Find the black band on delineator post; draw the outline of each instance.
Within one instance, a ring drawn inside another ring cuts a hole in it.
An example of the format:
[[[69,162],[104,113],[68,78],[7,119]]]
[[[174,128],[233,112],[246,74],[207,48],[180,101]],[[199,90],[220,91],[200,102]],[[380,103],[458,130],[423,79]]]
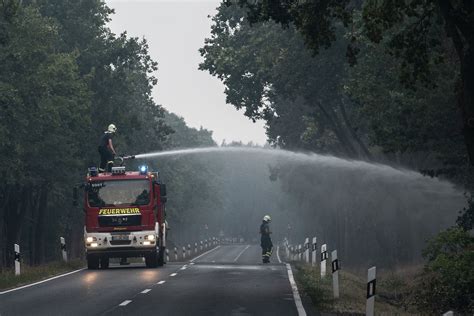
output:
[[[336,260],[332,261],[332,271],[333,273],[339,270],[339,263],[338,259],[334,259]]]
[[[373,296],[375,296],[376,292],[376,279],[373,280],[367,283],[367,299]]]

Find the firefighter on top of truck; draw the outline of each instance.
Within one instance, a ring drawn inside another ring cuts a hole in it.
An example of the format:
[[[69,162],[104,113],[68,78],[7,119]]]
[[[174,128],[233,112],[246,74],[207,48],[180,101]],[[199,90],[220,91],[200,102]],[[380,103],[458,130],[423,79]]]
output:
[[[263,263],[268,263],[270,262],[270,258],[272,254],[273,245],[272,242],[270,235],[271,233],[270,229],[269,224],[271,221],[271,217],[268,215],[264,215],[262,223],[260,227],[261,240],[262,254],[262,259]]]
[[[112,141],[112,135],[118,130],[114,124],[110,124],[107,131],[101,136],[99,145],[98,150],[100,154],[101,161],[100,163],[99,172],[111,172],[112,167],[114,162],[114,157],[116,154]]]

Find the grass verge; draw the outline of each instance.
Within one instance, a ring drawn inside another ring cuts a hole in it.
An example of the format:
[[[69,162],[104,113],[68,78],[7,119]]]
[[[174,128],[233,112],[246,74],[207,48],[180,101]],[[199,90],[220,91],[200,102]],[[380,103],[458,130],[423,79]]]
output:
[[[304,296],[308,296],[318,312],[343,315],[365,315],[366,299],[366,281],[362,278],[343,270],[339,271],[340,299],[334,300],[332,292],[332,279],[329,273],[325,279],[321,280],[319,268],[314,268],[308,265],[298,263],[295,265],[296,271],[296,281],[300,290]],[[377,277],[377,292],[375,310],[377,315],[415,315],[414,308],[409,304],[410,282],[394,272]]]
[[[21,275],[15,277],[14,269],[4,270],[0,275],[0,291],[28,284],[46,279],[60,274],[79,269],[84,267],[84,262],[80,260],[72,260],[72,261],[65,263],[61,261],[53,262],[37,266],[29,266],[22,263],[21,270]]]

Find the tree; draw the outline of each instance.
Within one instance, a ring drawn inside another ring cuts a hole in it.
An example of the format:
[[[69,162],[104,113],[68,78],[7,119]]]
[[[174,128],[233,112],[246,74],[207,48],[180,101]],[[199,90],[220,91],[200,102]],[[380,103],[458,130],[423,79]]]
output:
[[[342,60],[338,55],[343,45],[343,41],[339,41],[334,47],[325,51],[317,58],[313,58],[310,52],[305,49],[303,40],[293,27],[284,29],[272,22],[250,25],[245,14],[235,6],[222,5],[219,9],[219,13],[213,18],[212,35],[200,52],[205,59],[199,68],[208,71],[223,81],[226,86],[227,102],[233,104],[237,109],[244,108],[246,116],[254,120],[263,119],[267,124],[267,134],[274,143],[287,148],[300,148],[335,153],[346,156],[370,158],[371,154],[358,134],[349,123],[346,103],[350,101],[342,94],[341,81],[345,71]]]
[[[402,81],[409,85],[419,80],[429,82],[432,69],[440,62],[439,57],[432,53],[433,50],[442,50],[445,36],[449,38],[457,53],[459,65],[459,81],[452,89],[458,92],[460,106],[462,117],[464,137],[471,163],[474,164],[474,39],[474,6],[471,1],[436,0],[384,1],[368,0],[363,5],[364,28],[362,29],[371,41],[378,43],[388,37],[388,49],[393,55],[401,58]],[[239,0],[239,4],[247,9],[252,22],[265,21],[272,19],[284,25],[294,24],[304,37],[308,46],[316,55],[322,47],[326,47],[336,40],[335,21],[340,21],[347,26],[352,22],[351,16],[355,9],[361,5],[360,1],[299,1],[295,0],[275,1],[264,0],[253,3],[243,0]],[[356,43],[357,37],[354,35],[346,53],[352,63],[355,63],[358,50]],[[432,31],[440,26],[444,27],[444,35]],[[226,2],[229,6],[233,1]]]
[[[25,216],[29,213],[34,223],[32,233],[37,237],[32,260],[39,263],[44,257],[44,217],[50,197],[59,191],[61,186],[65,184],[64,177],[58,177],[58,170],[75,170],[80,164],[79,152],[81,144],[84,140],[81,131],[90,127],[90,121],[87,115],[89,109],[89,95],[86,84],[80,77],[76,62],[77,54],[56,52],[56,45],[58,38],[57,25],[50,19],[43,17],[36,8],[20,6],[15,0],[1,3],[2,25],[1,31],[2,45],[0,56],[0,136],[2,143],[0,154],[0,171],[4,180],[0,189],[2,197],[1,214],[1,240],[2,264],[11,263],[10,246],[19,240]]]

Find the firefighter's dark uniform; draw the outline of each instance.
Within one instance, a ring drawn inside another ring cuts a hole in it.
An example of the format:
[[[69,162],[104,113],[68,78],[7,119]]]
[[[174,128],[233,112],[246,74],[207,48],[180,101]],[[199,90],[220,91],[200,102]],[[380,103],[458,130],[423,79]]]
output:
[[[273,245],[272,242],[270,235],[271,234],[270,230],[269,223],[265,221],[263,221],[260,227],[261,240],[262,254],[262,259],[263,263],[268,263],[270,262],[270,258],[272,254]]]
[[[108,145],[109,141],[112,137],[112,133],[108,132],[105,132],[101,137],[98,149],[101,159],[99,170],[99,172],[111,172],[112,167],[114,162],[114,155],[112,151],[110,149]]]

